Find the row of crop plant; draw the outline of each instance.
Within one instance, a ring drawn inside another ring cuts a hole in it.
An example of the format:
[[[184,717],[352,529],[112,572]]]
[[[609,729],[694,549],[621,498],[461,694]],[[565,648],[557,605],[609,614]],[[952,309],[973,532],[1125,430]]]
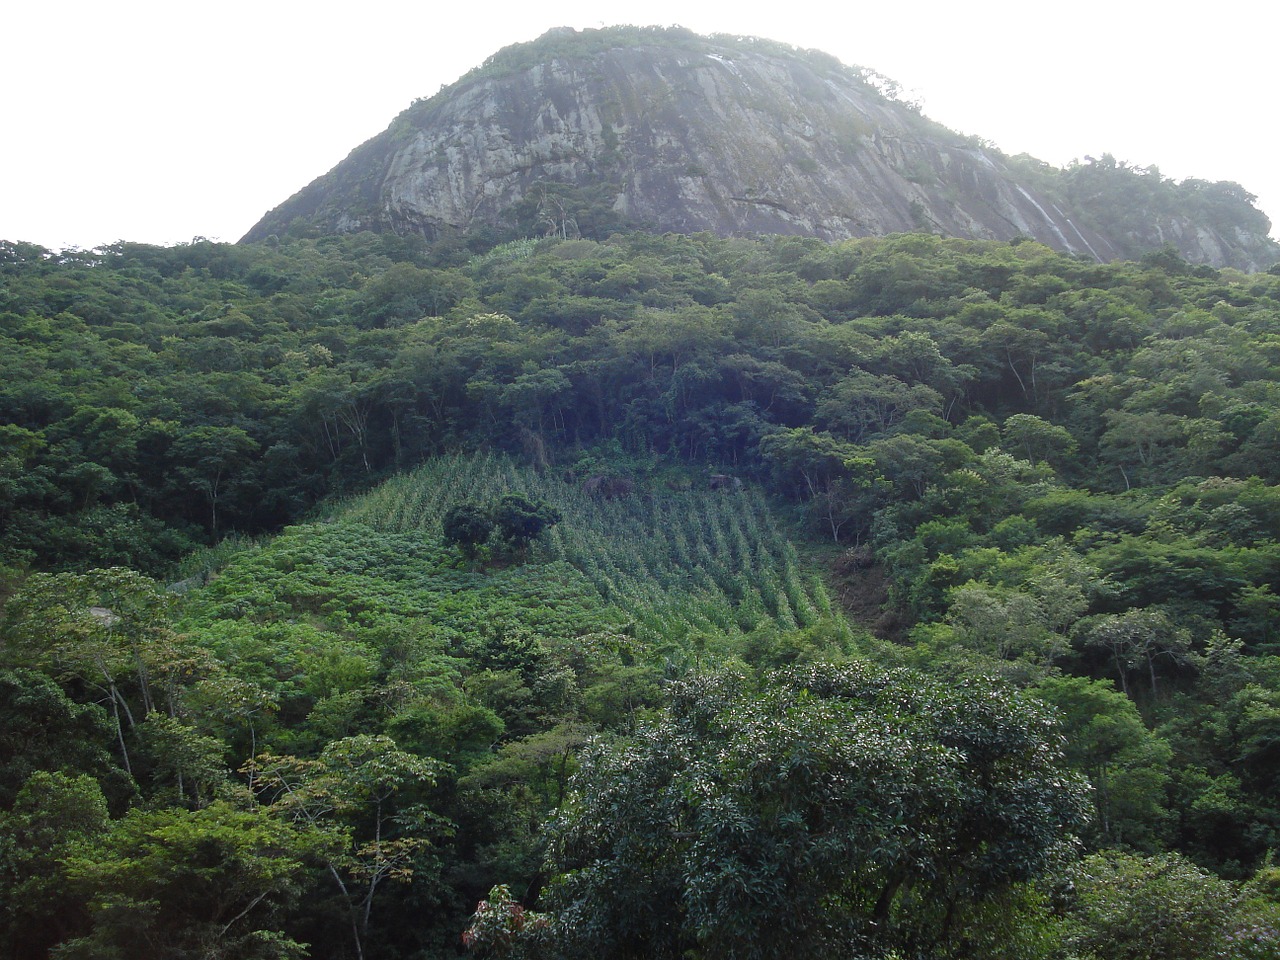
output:
[[[584,493],[580,483],[525,468],[500,454],[484,453],[437,458],[341,508],[339,516],[382,529],[440,540],[442,515],[456,503],[493,501],[505,493],[516,493],[554,505],[564,518],[547,532],[529,554],[530,563],[563,560],[581,571],[606,602],[616,605],[634,619],[638,637],[656,643],[680,641],[705,632],[738,636],[767,625],[790,631],[829,623],[840,635],[849,630],[833,606],[819,577],[807,572],[764,495],[752,487],[736,493],[637,489],[631,496],[599,500]]]

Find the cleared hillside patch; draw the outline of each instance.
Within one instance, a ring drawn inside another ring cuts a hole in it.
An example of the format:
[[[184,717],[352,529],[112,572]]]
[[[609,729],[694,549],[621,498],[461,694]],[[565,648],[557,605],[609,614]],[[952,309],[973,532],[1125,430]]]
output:
[[[643,490],[615,499],[593,498],[584,492],[581,484],[527,469],[498,454],[440,457],[339,508],[334,518],[397,533],[419,533],[430,543],[442,543],[441,518],[449,508],[464,501],[487,502],[511,492],[552,504],[564,517],[537,542],[528,559],[534,563],[564,562],[580,572],[604,601],[631,616],[637,639],[657,644],[682,643],[700,636],[739,637],[762,628],[789,630],[821,628],[838,638],[849,639],[849,629],[818,576],[807,570],[763,494],[750,486],[738,492]]]

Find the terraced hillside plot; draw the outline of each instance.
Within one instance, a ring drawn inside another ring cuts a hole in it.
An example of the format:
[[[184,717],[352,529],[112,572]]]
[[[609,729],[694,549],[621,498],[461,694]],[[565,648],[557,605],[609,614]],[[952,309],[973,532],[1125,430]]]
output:
[[[563,520],[546,532],[529,559],[534,562],[564,561],[580,572],[605,601],[633,618],[637,637],[651,642],[684,641],[698,634],[740,635],[765,625],[792,630],[827,624],[843,637],[848,630],[817,575],[804,570],[794,545],[788,540],[765,498],[751,487],[735,494],[716,491],[642,491],[614,500],[591,498],[579,484],[525,469],[498,455],[438,458],[414,472],[396,478],[339,510],[335,518],[398,533],[419,532],[432,542],[441,542],[441,518],[451,506],[466,501],[487,502],[511,492],[547,502],[561,512]]]

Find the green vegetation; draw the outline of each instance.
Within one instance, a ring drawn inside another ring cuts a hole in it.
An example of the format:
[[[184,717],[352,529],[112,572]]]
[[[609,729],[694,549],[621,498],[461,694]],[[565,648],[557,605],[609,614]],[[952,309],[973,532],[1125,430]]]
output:
[[[544,932],[557,954],[620,957],[849,955],[964,955],[978,906],[1002,900],[1046,870],[1084,818],[1085,786],[1060,770],[1054,718],[1039,704],[992,683],[951,687],[918,675],[890,674],[862,665],[840,668],[824,665],[765,675],[757,691],[733,675],[672,686],[668,714],[631,744],[598,742],[584,755],[577,793],[552,830],[550,864],[560,876],[547,897],[555,921]]]
[[[1110,266],[1060,256],[1032,242],[1004,245],[912,235],[842,243],[619,234],[603,240],[418,239],[359,235],[234,247],[200,241],[168,250],[133,244],[55,254],[27,244],[0,244],[0,956],[69,957],[446,957],[468,942],[498,955],[733,958],[823,955],[917,958],[1274,957],[1280,902],[1274,854],[1280,843],[1280,275],[1194,269],[1167,253]]]
[[[1164,218],[1182,214],[1213,229],[1227,232],[1248,231],[1265,237],[1271,228],[1267,217],[1252,206],[1255,197],[1238,184],[1227,182],[1210,182],[1192,178],[1178,183],[1164,178],[1157,167],[1137,168],[1104,153],[1100,159],[1088,158],[1084,164],[1075,163],[1060,173],[1059,189],[1073,209],[1085,211],[1091,226],[1110,236],[1122,238],[1147,229],[1153,218]],[[1130,256],[1137,256],[1141,250],[1128,249]]]
[[[849,628],[837,614],[816,569],[807,570],[762,495],[756,489],[730,496],[718,491],[670,490],[664,482],[654,491],[652,483],[620,500],[603,499],[586,494],[575,474],[570,482],[518,467],[512,461],[489,456],[440,458],[410,474],[395,478],[341,511],[342,516],[384,530],[440,536],[469,553],[464,542],[448,535],[443,524],[473,514],[477,504],[498,499],[500,491],[548,505],[562,519],[539,540],[540,557],[567,564],[606,601],[626,614],[636,637],[655,650],[691,638],[721,644],[721,655],[732,654],[743,637],[756,631],[810,629],[840,644],[850,638]]]

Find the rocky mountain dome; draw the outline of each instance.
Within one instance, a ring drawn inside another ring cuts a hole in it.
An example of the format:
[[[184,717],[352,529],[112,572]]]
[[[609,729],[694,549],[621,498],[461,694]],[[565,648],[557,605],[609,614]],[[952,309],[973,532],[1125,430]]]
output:
[[[557,28],[535,42],[508,47],[433,97],[415,102],[383,132],[263,218],[243,239],[253,241],[289,231],[327,233],[367,230],[420,233],[433,239],[452,231],[511,235],[603,236],[616,229],[717,233],[724,236],[781,233],[837,239],[911,231],[987,239],[1033,238],[1064,252],[1100,260],[1135,257],[1169,245],[1188,262],[1258,271],[1280,260],[1280,246],[1266,236],[1271,224],[1252,204],[1253,197],[1235,184],[1164,180],[1158,172],[1126,166],[1109,157],[1060,170],[1026,157],[1008,157],[987,143],[949,131],[894,96],[894,85],[870,71],[846,66],[827,55],[751,38],[696,35],[680,29],[623,27],[581,31]]]

